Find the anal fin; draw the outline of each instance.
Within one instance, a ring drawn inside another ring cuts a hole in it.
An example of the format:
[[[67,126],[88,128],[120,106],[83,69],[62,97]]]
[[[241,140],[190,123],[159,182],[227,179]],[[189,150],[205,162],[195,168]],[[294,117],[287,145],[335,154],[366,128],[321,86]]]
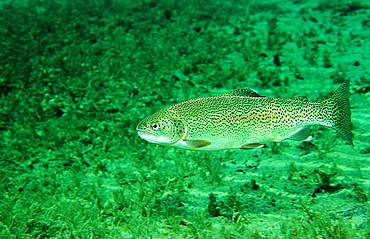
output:
[[[308,141],[312,139],[312,135],[311,137],[310,132],[309,128],[302,127],[304,128],[301,128],[289,135],[287,138],[288,139],[299,141]]]
[[[265,147],[263,146],[265,145],[257,143],[253,143],[251,144],[246,144],[240,147],[240,149],[249,150],[253,149]]]

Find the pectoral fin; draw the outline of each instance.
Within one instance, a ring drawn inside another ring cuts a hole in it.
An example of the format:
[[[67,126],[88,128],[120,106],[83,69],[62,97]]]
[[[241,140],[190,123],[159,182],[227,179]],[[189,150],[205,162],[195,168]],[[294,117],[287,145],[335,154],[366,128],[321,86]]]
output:
[[[263,146],[265,145],[257,143],[253,143],[251,144],[246,144],[240,147],[240,149],[249,150],[253,149],[265,147]]]
[[[211,144],[212,143],[206,140],[183,140],[183,144],[187,146],[188,148],[193,149],[201,148],[207,146]]]

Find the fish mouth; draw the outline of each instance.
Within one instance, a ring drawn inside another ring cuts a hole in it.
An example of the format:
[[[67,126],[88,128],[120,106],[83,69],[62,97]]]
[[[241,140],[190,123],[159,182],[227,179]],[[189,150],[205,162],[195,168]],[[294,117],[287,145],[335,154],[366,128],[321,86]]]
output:
[[[147,129],[137,129],[137,134],[138,132],[139,137],[149,142],[154,143],[160,143],[159,135],[156,133]]]
[[[149,129],[137,129],[137,134],[138,132],[139,137],[149,142],[159,144],[163,144],[168,145],[173,143],[168,139],[169,138],[164,137],[153,131]]]
[[[137,132],[140,137],[141,137],[154,136],[152,137],[158,136],[156,133],[147,129],[137,129]]]

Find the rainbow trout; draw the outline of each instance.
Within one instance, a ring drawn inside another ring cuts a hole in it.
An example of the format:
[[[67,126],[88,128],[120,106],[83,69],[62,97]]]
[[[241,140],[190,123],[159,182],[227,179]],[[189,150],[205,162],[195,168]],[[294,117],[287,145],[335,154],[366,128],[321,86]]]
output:
[[[265,143],[287,139],[300,140],[309,140],[311,137],[307,126],[314,125],[323,125],[334,129],[352,146],[351,127],[351,117],[349,97],[349,81],[345,81],[330,98],[321,102],[308,102],[306,97],[300,97],[291,99],[271,98],[261,96],[251,89],[236,90],[225,94],[189,100],[166,108],[146,118],[139,123],[136,129],[140,137],[152,143],[186,149],[197,150],[218,150],[235,148],[246,149],[251,149],[263,147]]]

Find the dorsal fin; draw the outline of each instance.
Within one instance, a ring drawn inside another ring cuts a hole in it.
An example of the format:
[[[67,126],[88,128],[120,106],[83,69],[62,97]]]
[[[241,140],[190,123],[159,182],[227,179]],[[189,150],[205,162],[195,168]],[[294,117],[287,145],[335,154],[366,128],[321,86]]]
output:
[[[224,94],[227,95],[236,95],[240,96],[257,97],[264,97],[262,96],[261,96],[255,91],[251,89],[247,88],[245,89],[241,89],[235,90]]]
[[[292,98],[292,100],[304,101],[308,101],[307,97],[303,96],[299,96],[299,97]]]

